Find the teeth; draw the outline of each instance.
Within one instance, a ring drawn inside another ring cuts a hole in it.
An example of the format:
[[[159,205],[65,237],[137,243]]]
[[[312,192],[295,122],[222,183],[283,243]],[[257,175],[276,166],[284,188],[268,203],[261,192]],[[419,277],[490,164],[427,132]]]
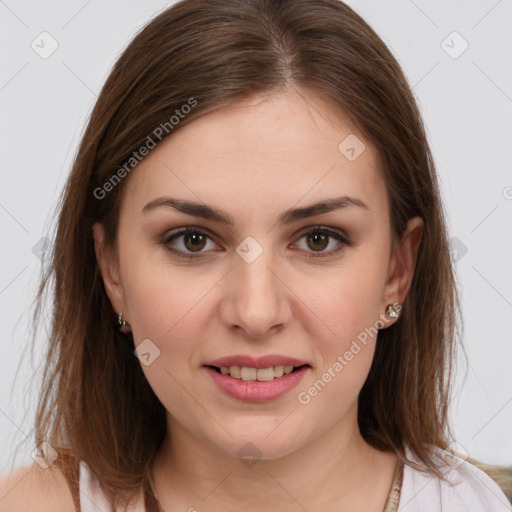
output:
[[[245,367],[241,367],[240,369],[241,379],[245,381],[253,381],[257,379],[257,369],[253,368]]]
[[[256,380],[261,381],[269,381],[274,379],[274,370],[272,367],[268,367],[270,368],[257,369],[256,374]]]
[[[246,381],[269,381],[281,377],[285,374],[293,372],[294,366],[285,366],[282,365],[278,366],[258,369],[249,367],[232,366],[230,367],[221,367],[220,370],[222,375],[229,375],[233,378],[240,379]]]
[[[241,371],[240,367],[236,366],[233,366],[229,368],[229,372],[232,377],[239,379],[241,379]]]
[[[276,378],[282,377],[284,373],[284,367],[282,366],[277,366],[273,368],[273,376]],[[293,370],[293,367],[292,368]]]

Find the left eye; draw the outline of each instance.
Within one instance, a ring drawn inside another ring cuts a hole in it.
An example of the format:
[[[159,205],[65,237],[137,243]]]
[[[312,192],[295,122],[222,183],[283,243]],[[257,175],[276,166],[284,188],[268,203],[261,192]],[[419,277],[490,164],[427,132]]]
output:
[[[200,228],[188,227],[165,237],[163,241],[161,242],[165,249],[180,257],[194,258],[194,253],[208,252],[203,250],[207,245],[207,241],[210,240],[214,246],[216,245],[209,234]],[[313,252],[308,257],[326,256],[339,251],[345,246],[351,246],[350,240],[341,233],[327,228],[316,228],[302,233],[298,240],[305,239],[307,247],[313,251],[304,250],[307,252]],[[330,250],[325,250],[333,240],[338,241],[338,247]],[[182,239],[180,243],[174,243],[178,239]]]
[[[308,255],[308,257],[326,256],[337,252],[343,248],[343,246],[350,246],[351,244],[350,240],[339,232],[324,228],[316,228],[302,234],[299,240],[306,239],[307,248],[313,249],[313,254]],[[329,250],[325,250],[333,240],[337,241],[336,248]]]

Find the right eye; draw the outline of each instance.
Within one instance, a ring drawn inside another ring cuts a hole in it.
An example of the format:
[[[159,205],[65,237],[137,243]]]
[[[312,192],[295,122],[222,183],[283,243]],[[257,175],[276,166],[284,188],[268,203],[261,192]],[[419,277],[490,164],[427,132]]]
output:
[[[186,227],[173,233],[167,234],[161,242],[165,249],[178,256],[190,259],[199,256],[195,256],[195,252],[200,254],[208,251],[203,251],[209,240],[213,241],[208,233],[202,229],[194,227]],[[181,239],[180,243],[176,243],[175,241]]]

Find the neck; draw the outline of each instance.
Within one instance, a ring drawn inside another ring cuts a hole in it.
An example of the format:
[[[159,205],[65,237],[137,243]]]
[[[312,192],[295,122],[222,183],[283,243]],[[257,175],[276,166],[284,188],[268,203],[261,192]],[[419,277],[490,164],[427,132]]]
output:
[[[382,452],[370,446],[361,436],[357,423],[357,407],[353,407],[336,426],[292,452],[273,459],[257,458],[251,461],[244,460],[220,449],[203,437],[196,436],[170,415],[167,422],[168,434],[155,459],[153,469],[155,486],[161,506],[165,509],[224,511],[242,508],[248,512],[271,508],[286,511],[331,509],[342,510],[363,509],[369,511],[382,511],[390,489],[396,463],[396,455]]]

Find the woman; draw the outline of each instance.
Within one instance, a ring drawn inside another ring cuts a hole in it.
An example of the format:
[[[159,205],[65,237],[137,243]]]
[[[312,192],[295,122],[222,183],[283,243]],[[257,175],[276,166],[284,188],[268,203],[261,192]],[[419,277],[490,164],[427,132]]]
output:
[[[45,377],[36,423],[36,442],[42,458],[15,481],[4,483],[5,503],[33,510],[149,510],[355,510],[510,510],[504,491],[470,459],[453,453],[448,417],[451,368],[456,346],[458,299],[435,168],[418,109],[398,63],[372,29],[349,6],[334,0],[276,1],[185,0],[164,11],[140,32],[118,60],[96,103],[63,195],[51,264],[42,282],[39,298],[54,285],[54,317]]]

